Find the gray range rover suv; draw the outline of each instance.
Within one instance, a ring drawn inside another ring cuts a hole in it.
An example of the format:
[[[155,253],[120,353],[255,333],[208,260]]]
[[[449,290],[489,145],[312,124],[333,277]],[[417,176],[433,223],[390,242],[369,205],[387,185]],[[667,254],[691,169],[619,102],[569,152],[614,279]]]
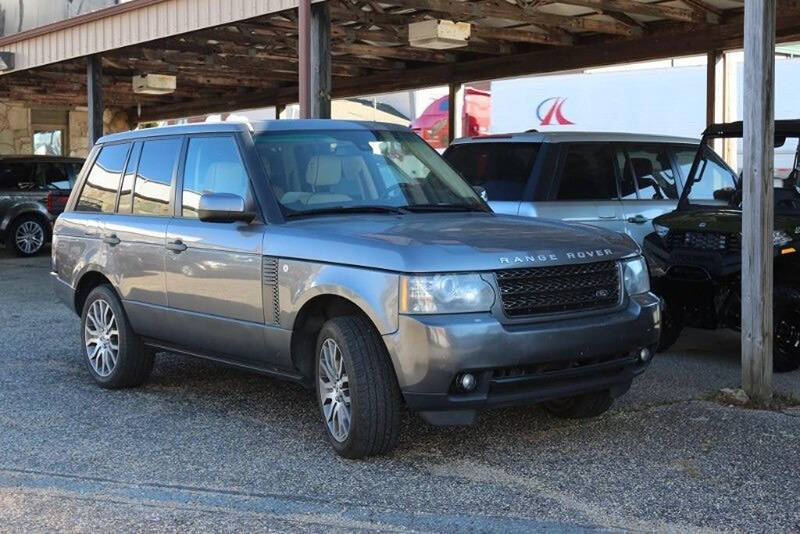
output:
[[[585,418],[603,413],[648,365],[660,331],[660,300],[649,291],[648,271],[637,246],[628,237],[593,227],[495,214],[435,151],[408,129],[389,125],[333,121],[273,121],[255,126],[220,124],[160,128],[106,136],[95,146],[62,215],[55,224],[52,265],[57,294],[81,316],[82,356],[98,385],[108,388],[133,387],[145,381],[153,366],[154,352],[162,349],[210,359],[312,386],[328,438],[339,455],[352,458],[388,452],[396,442],[401,403],[434,424],[471,424],[480,408],[542,401],[555,415]]]

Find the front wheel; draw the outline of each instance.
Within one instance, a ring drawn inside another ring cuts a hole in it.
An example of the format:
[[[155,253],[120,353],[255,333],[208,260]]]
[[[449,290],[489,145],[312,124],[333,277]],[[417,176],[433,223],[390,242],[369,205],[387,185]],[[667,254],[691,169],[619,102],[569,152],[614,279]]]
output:
[[[784,287],[774,287],[774,304],[773,313],[774,317],[773,358],[773,371],[777,373],[788,372],[800,368],[800,290]]]
[[[21,216],[12,225],[10,229],[10,243],[15,254],[22,257],[28,257],[36,255],[41,251],[48,239],[48,230],[46,226],[40,219],[30,216]]]
[[[396,443],[399,426],[400,393],[386,349],[375,328],[365,318],[354,316],[332,318],[324,324],[318,337],[316,365],[316,386],[318,401],[326,433],[331,444],[340,456],[355,459],[389,452]]]
[[[545,404],[545,408],[552,414],[560,418],[573,419],[583,419],[596,417],[604,413],[610,408],[613,403],[613,399],[608,391],[601,391],[550,401]]]

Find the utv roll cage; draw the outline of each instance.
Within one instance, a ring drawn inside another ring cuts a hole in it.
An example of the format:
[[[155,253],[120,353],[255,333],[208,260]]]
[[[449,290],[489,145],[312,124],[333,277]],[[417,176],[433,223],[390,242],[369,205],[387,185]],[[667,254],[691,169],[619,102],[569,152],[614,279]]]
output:
[[[678,203],[678,209],[685,208],[688,204],[688,197],[699,168],[701,178],[703,169],[700,168],[711,139],[743,138],[743,121],[735,121],[737,122],[712,124],[703,132],[701,142],[686,180],[686,183]],[[800,138],[800,120],[775,120],[774,146],[778,147],[783,146],[787,138]],[[784,181],[786,187],[795,187],[800,177],[800,142],[795,153],[793,169],[788,178]],[[736,183],[736,189],[741,190],[741,174]]]

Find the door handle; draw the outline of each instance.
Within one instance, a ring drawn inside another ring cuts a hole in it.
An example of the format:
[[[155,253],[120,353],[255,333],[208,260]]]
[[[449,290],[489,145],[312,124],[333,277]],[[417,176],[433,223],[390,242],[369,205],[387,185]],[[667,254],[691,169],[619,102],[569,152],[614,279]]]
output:
[[[599,216],[600,219],[610,220],[608,219],[616,219],[616,215],[614,214],[607,215],[601,214]]]
[[[644,216],[640,214],[628,218],[627,221],[631,223],[638,224],[644,224],[648,222],[648,219]]]
[[[114,246],[118,245],[121,241],[116,235],[117,234],[112,234],[108,236],[106,236],[103,240],[103,242],[113,247]]]
[[[99,232],[97,232],[85,231],[83,235],[88,238],[96,238],[100,236]]]
[[[172,242],[167,243],[166,248],[177,254],[185,251],[188,247],[181,240],[177,240]]]

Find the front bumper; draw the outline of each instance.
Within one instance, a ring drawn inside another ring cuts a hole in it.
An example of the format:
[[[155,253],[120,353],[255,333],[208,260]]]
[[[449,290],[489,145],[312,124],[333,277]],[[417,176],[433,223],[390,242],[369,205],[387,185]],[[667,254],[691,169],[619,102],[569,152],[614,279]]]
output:
[[[401,316],[398,331],[383,337],[395,368],[401,390],[410,409],[420,411],[432,423],[459,424],[472,422],[477,409],[539,402],[607,389],[615,397],[626,393],[634,376],[644,371],[649,363],[642,363],[635,355],[642,348],[653,348],[660,335],[660,298],[650,293],[628,298],[625,308],[601,314],[517,325],[504,325],[491,314],[464,314],[421,316]],[[458,392],[454,386],[456,376],[467,371],[477,378],[477,387],[469,393]]]

